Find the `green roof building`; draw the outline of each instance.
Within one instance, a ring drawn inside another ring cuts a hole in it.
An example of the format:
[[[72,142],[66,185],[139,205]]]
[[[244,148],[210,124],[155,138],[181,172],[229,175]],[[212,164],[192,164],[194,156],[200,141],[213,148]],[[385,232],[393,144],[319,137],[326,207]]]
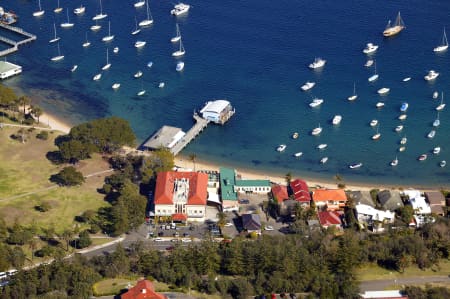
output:
[[[223,201],[228,200],[237,201],[237,194],[234,187],[236,183],[235,176],[235,171],[236,170],[228,168],[222,167],[219,169],[220,175],[220,183],[221,197]]]
[[[235,186],[234,190],[237,192],[254,193],[266,193],[270,192],[271,188],[271,185],[269,180],[248,180],[242,179],[244,180],[236,180]]]

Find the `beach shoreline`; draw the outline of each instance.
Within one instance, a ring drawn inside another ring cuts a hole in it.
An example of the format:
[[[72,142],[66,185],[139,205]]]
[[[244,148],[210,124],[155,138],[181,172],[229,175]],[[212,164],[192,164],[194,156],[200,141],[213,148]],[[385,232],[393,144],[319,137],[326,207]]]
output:
[[[39,124],[47,126],[53,130],[59,131],[63,133],[68,134],[70,131],[72,126],[67,123],[63,121],[55,115],[44,111],[40,117],[39,118]],[[30,110],[30,106],[25,106],[25,110],[28,111]]]
[[[442,188],[438,187],[434,188],[431,186],[426,187],[422,186],[408,186],[389,184],[376,184],[357,182],[353,182],[345,180],[340,181],[324,180],[319,179],[308,176],[297,176],[292,173],[292,180],[299,178],[305,181],[310,188],[338,189],[339,188],[338,184],[343,184],[345,190],[350,190],[369,191],[375,189],[383,190],[387,189],[392,190],[420,189],[422,191],[431,191]],[[227,167],[236,169],[237,174],[246,179],[268,179],[271,183],[283,185],[286,185],[286,178],[282,175],[269,172],[264,172],[264,170],[255,170],[244,167],[246,166],[239,167],[223,164],[224,165],[214,162],[196,158],[195,161],[195,171],[204,170],[208,170],[219,171],[219,167]],[[174,158],[175,165],[183,169],[190,170],[194,170],[194,164],[189,156],[180,154]]]

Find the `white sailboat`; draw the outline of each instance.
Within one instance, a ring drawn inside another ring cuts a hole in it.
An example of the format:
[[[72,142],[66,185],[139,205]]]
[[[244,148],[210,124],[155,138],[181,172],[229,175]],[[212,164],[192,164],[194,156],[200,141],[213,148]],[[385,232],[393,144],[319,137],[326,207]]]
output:
[[[57,5],[58,6],[54,9],[54,13],[59,13],[64,9],[61,7],[60,6],[59,0],[58,0]]]
[[[88,40],[87,35],[87,31],[86,34],[86,41],[82,44],[83,48],[84,46],[85,48],[90,46],[91,44]]]
[[[61,55],[59,43],[57,45],[58,55],[55,56],[51,58],[51,61],[59,61],[63,59],[64,57],[64,55]]]
[[[101,25],[98,25],[98,21],[96,21],[96,24],[91,26],[90,29],[92,31],[97,31],[101,29]]]
[[[41,4],[40,0],[38,0],[38,5],[39,9],[40,10],[33,12],[33,16],[38,17],[44,15],[45,11],[46,10],[42,10],[41,5]]]
[[[144,4],[145,6],[145,0],[138,0],[138,1],[134,3],[134,7],[138,8],[143,6]]]
[[[120,83],[115,83],[112,85],[112,89],[115,90],[119,89],[121,85]]]
[[[356,90],[356,85],[354,82],[354,86],[353,95],[348,97],[348,101],[352,101],[356,100],[358,96],[357,97]]]
[[[442,41],[441,45],[438,46],[433,49],[434,52],[442,52],[447,50],[448,48],[448,40],[447,40],[445,28],[444,27],[444,32],[443,34]]]
[[[100,13],[96,15],[91,19],[94,20],[99,20],[107,17],[108,15],[103,13],[102,8],[102,2],[103,1],[99,0],[100,6]]]
[[[379,133],[379,124],[377,127],[376,135],[375,133],[372,137],[373,140],[377,140],[381,137],[381,133]]]
[[[139,26],[143,27],[151,25],[153,23],[153,19],[151,15],[148,3],[148,0],[146,2],[147,15],[147,19],[143,20],[144,21],[139,22]]]
[[[106,63],[102,68],[102,70],[107,70],[111,67],[111,63],[109,61],[109,48],[107,48],[106,57]]]
[[[375,61],[374,70],[374,74],[370,77],[368,79],[369,82],[373,82],[377,80],[379,77],[379,75],[377,73],[376,63]]]
[[[71,68],[71,72],[75,72],[77,70],[78,66],[79,65],[73,65],[72,70]]]
[[[93,81],[99,81],[101,79],[102,75],[100,72],[99,74],[97,74],[93,77]]]
[[[70,23],[69,17],[69,13],[67,8],[67,22],[61,23],[60,27],[61,26],[63,28],[70,28],[74,26],[74,23]]]
[[[181,37],[180,36],[179,43],[179,50],[176,51],[172,53],[172,56],[177,57],[183,56],[185,53],[185,51],[184,46],[183,46]]]
[[[85,7],[82,5],[80,5],[80,7],[74,9],[74,14],[79,15],[84,13],[85,11]]]
[[[142,78],[141,81],[141,89],[137,94],[137,96],[143,96],[146,92],[146,91],[143,87]]]
[[[140,48],[144,47],[146,45],[146,41],[142,41],[138,40],[140,41],[136,41],[134,46],[139,49]]]
[[[102,38],[102,41],[107,42],[111,41],[113,40],[115,36],[113,35],[111,35],[110,28],[110,22],[108,22],[108,35]]]
[[[394,160],[391,161],[390,165],[393,166],[397,166],[398,164],[398,160],[397,155]]]
[[[54,38],[49,41],[49,43],[53,43],[61,39],[60,38],[60,37],[57,36],[56,28],[56,24],[54,22]]]
[[[141,31],[138,26],[136,16],[135,19],[135,28],[131,33],[132,35],[136,35],[137,34]]]
[[[446,105],[443,101],[444,95],[442,94],[444,94],[442,91],[441,96],[441,102],[436,108],[437,111],[440,111],[444,109]]]
[[[175,36],[171,38],[171,42],[174,43],[178,42],[181,38],[181,35],[178,23],[176,25],[176,36]]]

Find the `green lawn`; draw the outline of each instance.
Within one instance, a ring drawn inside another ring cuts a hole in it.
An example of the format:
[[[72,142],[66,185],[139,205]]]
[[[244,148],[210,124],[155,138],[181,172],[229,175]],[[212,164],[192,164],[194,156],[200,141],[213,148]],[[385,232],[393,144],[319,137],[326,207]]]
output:
[[[93,288],[95,297],[96,296],[109,295],[119,294],[121,290],[126,288],[130,284],[131,286],[135,285],[137,278],[129,278],[131,279],[123,278],[115,278],[113,279],[109,279],[103,280],[94,284]]]
[[[56,150],[54,139],[58,133],[49,134],[49,140],[44,141],[34,138],[38,130],[30,133],[30,140],[23,144],[10,138],[11,134],[17,132],[18,128],[2,128],[0,132],[0,186],[0,214],[10,226],[16,220],[22,224],[29,224],[33,222],[40,227],[54,226],[57,232],[61,231],[74,225],[74,217],[89,209],[95,210],[108,204],[103,200],[103,195],[98,193],[96,189],[102,186],[105,174],[88,178],[82,186],[74,187],[57,187],[49,181],[50,176],[58,172],[63,166],[57,166],[51,163],[46,157],[47,152]],[[77,167],[84,174],[92,173],[108,169],[108,165],[98,155],[94,158],[80,163]],[[49,202],[51,209],[46,212],[39,212],[34,208],[43,201]]]
[[[428,276],[449,275],[450,271],[450,260],[442,260],[439,264],[439,270],[437,267],[433,267],[430,269],[422,270],[415,266],[413,266],[406,268],[404,273],[399,272],[382,268],[377,265],[373,264],[368,264],[364,266],[357,270],[357,276],[358,280],[362,281],[373,280],[380,280],[401,278],[421,276]]]

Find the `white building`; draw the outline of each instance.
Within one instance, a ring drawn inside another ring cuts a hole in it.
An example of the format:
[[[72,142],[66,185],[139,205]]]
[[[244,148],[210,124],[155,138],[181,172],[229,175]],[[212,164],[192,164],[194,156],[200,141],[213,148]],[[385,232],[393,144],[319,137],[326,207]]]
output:
[[[395,218],[395,214],[394,212],[379,210],[372,207],[368,205],[362,204],[357,204],[355,207],[357,213],[357,217],[360,222],[363,221],[376,221],[383,222],[388,221],[386,222],[392,223],[393,222]]]
[[[203,118],[217,124],[223,124],[233,115],[235,111],[232,107],[229,101],[223,100],[216,100],[207,102],[205,106],[200,110],[200,112]]]
[[[409,198],[409,202],[414,210],[415,214],[422,215],[427,214],[431,214],[431,209],[429,205],[426,201],[425,198],[419,190],[415,190],[409,189],[411,190],[407,190],[403,191],[403,195],[407,196]]]
[[[22,71],[22,67],[18,65],[5,61],[0,61],[0,79],[6,79],[10,77],[21,73]]]

